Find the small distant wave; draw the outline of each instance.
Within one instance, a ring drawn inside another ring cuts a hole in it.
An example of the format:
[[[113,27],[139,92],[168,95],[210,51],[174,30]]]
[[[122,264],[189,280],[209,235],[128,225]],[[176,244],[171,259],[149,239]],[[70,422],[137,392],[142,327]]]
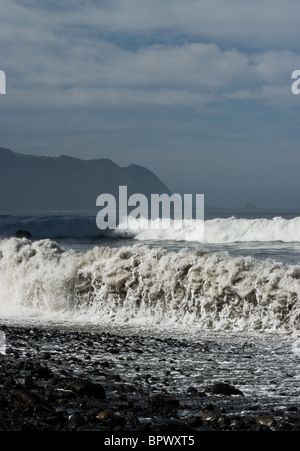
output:
[[[131,220],[129,226],[125,231],[121,229],[101,231],[96,227],[96,216],[56,216],[30,216],[26,217],[2,216],[0,224],[0,237],[13,237],[18,229],[24,229],[30,231],[34,239],[82,238],[96,239],[104,236],[112,239],[131,238],[140,241],[176,241],[218,244],[241,242],[300,242],[300,216],[292,219],[285,219],[281,217],[275,217],[271,219],[260,218],[254,219],[244,219],[232,217],[228,218],[217,218],[204,221],[204,233],[202,233],[202,226],[194,220],[187,220],[183,222],[181,228],[174,222],[168,227],[156,229],[153,222],[142,219],[138,220]]]
[[[101,247],[79,254],[63,250],[55,241],[45,240],[31,242],[24,239],[11,238],[0,241],[0,315],[33,315],[37,317],[52,318],[82,319],[98,323],[120,324],[159,325],[163,327],[170,325],[180,325],[188,329],[192,327],[202,330],[237,330],[300,333],[300,267],[268,261],[259,262],[249,257],[231,257],[226,254],[186,250],[176,252],[143,244],[117,248]]]
[[[98,238],[101,234],[96,225],[96,216],[58,215],[53,215],[39,215],[13,216],[6,215],[1,216],[0,227],[0,238],[13,237],[19,229],[28,230],[32,235],[34,239],[40,239],[77,238]]]

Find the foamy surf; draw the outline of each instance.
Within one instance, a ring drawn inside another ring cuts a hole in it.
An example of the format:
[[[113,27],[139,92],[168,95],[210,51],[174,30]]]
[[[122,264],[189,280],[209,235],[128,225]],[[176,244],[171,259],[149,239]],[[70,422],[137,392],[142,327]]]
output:
[[[162,248],[140,245],[117,248],[97,247],[87,252],[79,254],[63,250],[55,241],[43,240],[34,242],[12,238],[0,241],[0,316],[33,316],[37,318],[76,321],[80,320],[97,324],[155,326],[163,328],[174,326],[199,330],[230,330],[276,332],[299,334],[300,302],[300,267],[269,261],[257,261],[250,257],[230,257],[226,254],[187,250],[175,252]]]
[[[34,239],[57,239],[62,237],[69,238],[87,238],[96,239],[100,236],[106,235],[111,239],[129,237],[139,241],[176,241],[219,244],[242,242],[273,242],[294,243],[300,242],[300,216],[288,219],[279,216],[271,219],[263,218],[248,219],[235,217],[208,219],[204,221],[190,220],[179,221],[181,227],[174,221],[162,221],[159,229],[156,222],[144,219],[130,219],[127,229],[106,230],[102,231],[97,228],[96,221],[96,216],[80,216],[66,215],[50,216],[46,215],[34,216],[1,216],[0,227],[0,238],[6,238],[14,236],[17,230],[21,228],[30,231]]]
[[[300,217],[289,219],[285,219],[281,217],[276,217],[271,219],[261,218],[251,219],[231,217],[229,218],[217,218],[204,221],[191,220],[179,221],[182,227],[178,227],[177,222],[173,221],[170,227],[164,227],[163,219],[160,228],[153,226],[152,222],[144,219],[131,219],[127,230],[118,229],[114,232],[114,236],[118,237],[129,236],[141,241],[153,240],[162,241],[170,240],[216,244],[232,243],[239,242],[275,242],[279,241],[287,243],[290,242],[300,242]]]

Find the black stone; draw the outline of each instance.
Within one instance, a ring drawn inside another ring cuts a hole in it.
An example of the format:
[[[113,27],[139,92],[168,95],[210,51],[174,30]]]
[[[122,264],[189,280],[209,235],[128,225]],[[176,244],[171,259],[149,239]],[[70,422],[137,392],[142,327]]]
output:
[[[29,231],[19,230],[15,233],[15,237],[18,238],[23,238],[30,239],[32,238],[32,234]]]
[[[218,382],[211,385],[213,386],[206,387],[206,392],[213,393],[211,394],[216,394],[228,396],[233,395],[239,395],[244,396],[242,392],[234,387],[226,383]]]
[[[74,380],[71,384],[69,384],[68,388],[80,396],[85,395],[97,398],[98,399],[105,399],[106,396],[104,388],[99,384],[94,383],[87,379],[86,379],[79,378]]]

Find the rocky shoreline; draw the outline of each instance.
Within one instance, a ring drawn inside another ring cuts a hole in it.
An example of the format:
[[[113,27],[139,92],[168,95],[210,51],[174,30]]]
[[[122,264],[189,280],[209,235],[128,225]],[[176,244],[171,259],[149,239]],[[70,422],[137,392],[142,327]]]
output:
[[[53,328],[0,326],[6,337],[6,355],[0,354],[0,431],[97,431],[119,433],[156,433],[192,435],[204,431],[300,431],[300,407],[294,403],[281,408],[269,402],[268,408],[245,395],[241,389],[226,381],[214,381],[210,384],[194,383],[188,386],[185,374],[188,370],[181,366],[177,358],[179,352],[184,354],[186,348],[193,346],[184,340],[157,338],[148,338],[137,336],[125,337],[104,332],[99,333],[62,330]],[[198,343],[195,351],[204,353],[208,362],[212,344],[204,341],[200,350]]]

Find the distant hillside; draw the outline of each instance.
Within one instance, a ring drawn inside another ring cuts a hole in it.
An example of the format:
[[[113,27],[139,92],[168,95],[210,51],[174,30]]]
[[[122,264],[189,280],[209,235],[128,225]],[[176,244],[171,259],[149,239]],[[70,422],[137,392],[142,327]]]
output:
[[[124,185],[128,186],[128,195],[135,193],[142,193],[148,197],[153,193],[169,193],[168,188],[159,180],[157,176],[144,167],[133,164],[127,167],[121,167],[108,159],[83,160],[66,156],[54,157],[46,157],[18,154],[0,147],[0,210],[90,210],[95,208],[97,198],[100,194],[107,193],[113,194],[117,197],[119,186]]]

